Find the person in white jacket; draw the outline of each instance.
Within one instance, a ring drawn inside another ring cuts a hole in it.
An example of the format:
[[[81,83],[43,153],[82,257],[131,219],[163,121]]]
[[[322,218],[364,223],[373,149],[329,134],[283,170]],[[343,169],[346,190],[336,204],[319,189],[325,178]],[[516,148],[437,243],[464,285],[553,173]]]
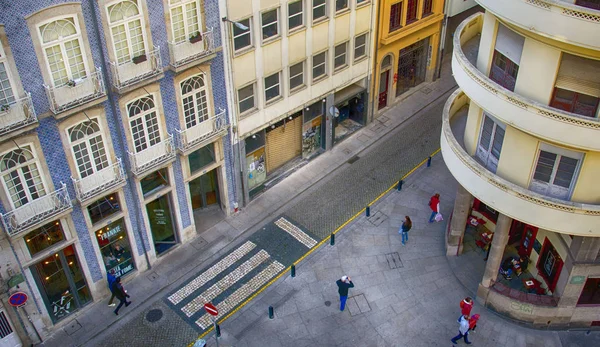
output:
[[[459,319],[458,321],[459,325],[459,334],[453,338],[451,340],[454,345],[456,345],[457,341],[464,337],[464,340],[466,344],[470,344],[472,343],[468,341],[469,321],[468,316],[466,315],[462,315]]]

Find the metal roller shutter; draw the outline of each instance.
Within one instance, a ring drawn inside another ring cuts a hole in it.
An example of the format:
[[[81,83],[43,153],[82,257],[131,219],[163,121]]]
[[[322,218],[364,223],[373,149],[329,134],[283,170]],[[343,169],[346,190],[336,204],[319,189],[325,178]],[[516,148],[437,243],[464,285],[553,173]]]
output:
[[[593,60],[579,57],[565,53],[563,54],[560,66],[556,83],[556,87],[573,91],[597,97],[600,97],[600,61]]]
[[[297,117],[290,121],[286,121],[285,124],[267,132],[266,141],[266,159],[267,174],[278,168],[290,160],[301,155],[301,143],[302,117]]]

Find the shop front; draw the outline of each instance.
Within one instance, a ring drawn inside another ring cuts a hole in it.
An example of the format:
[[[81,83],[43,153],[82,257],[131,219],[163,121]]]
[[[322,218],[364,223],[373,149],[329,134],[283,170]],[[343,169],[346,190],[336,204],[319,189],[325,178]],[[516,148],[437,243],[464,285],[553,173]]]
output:
[[[333,141],[334,145],[360,129],[366,124],[367,106],[367,93],[364,87],[357,84],[353,84],[335,93],[334,98],[335,107],[330,112],[333,117]]]
[[[324,149],[324,137],[325,130],[324,123],[324,104],[320,101],[316,102],[305,109],[303,115],[302,138],[302,158],[306,159],[310,158],[319,153]]]
[[[121,277],[126,275],[135,270],[135,263],[133,258],[124,220],[123,218],[109,224],[105,227],[95,231],[96,237],[107,273],[112,273],[117,277]]]
[[[220,208],[219,183],[219,179],[218,170],[215,166],[217,156],[215,150],[215,144],[211,143],[189,154],[187,158],[190,172],[190,180],[188,186],[191,199],[191,206],[193,211],[200,211],[213,208]]]
[[[395,79],[397,84],[396,89],[396,98],[411,89],[424,82],[426,79],[428,61],[429,43],[429,38],[426,38],[413,44],[401,49],[398,54],[398,62]]]

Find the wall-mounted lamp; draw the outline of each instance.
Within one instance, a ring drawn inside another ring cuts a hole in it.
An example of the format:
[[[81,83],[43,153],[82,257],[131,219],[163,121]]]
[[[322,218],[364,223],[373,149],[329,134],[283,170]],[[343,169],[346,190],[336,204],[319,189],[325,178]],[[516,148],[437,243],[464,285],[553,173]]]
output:
[[[293,117],[291,116],[290,115],[288,119],[290,120],[293,120]]]
[[[326,99],[323,99],[322,102],[325,103],[326,101]]]
[[[256,134],[254,134],[250,137],[252,137],[252,139],[256,139],[257,135],[256,137]]]
[[[308,107],[306,107],[305,111],[309,111],[311,109]]]
[[[227,17],[222,17],[222,21],[225,22],[229,22],[233,24],[238,28],[242,30],[247,30],[250,28],[238,22],[232,21],[226,18]]]
[[[270,127],[273,129],[275,129],[276,126],[274,124]]]

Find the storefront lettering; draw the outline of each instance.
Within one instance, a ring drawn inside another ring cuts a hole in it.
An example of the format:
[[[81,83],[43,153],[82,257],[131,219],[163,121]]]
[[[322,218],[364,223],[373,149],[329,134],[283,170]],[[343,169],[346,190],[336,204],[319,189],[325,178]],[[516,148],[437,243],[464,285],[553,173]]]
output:
[[[533,306],[529,304],[517,302],[511,302],[511,309],[515,311],[519,311],[524,313],[533,314]]]
[[[118,225],[116,227],[107,232],[100,235],[101,240],[106,240],[113,236],[117,234],[121,231],[121,227],[122,226]]]
[[[165,210],[163,209],[155,209],[153,211],[155,215],[155,223],[158,225],[166,225]]]
[[[121,277],[134,269],[133,264],[130,264],[125,267],[121,269],[121,265],[119,265],[113,269],[114,271],[114,276],[117,277]]]

